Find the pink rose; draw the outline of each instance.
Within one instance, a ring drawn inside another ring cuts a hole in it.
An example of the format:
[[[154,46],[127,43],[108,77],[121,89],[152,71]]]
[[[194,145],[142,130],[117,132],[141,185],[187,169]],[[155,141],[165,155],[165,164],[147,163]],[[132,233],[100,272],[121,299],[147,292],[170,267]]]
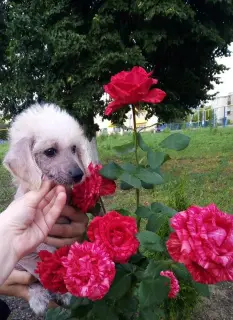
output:
[[[135,218],[126,216],[123,216],[117,212],[112,211],[101,217],[95,217],[91,222],[88,228],[87,234],[90,241],[103,245],[103,246],[110,256],[113,261],[119,263],[125,263],[129,260],[132,255],[136,253],[139,246],[139,242],[136,237],[137,231],[137,227]]]
[[[233,216],[222,212],[213,204],[203,207],[192,206],[185,211],[176,214],[171,220],[171,225],[175,232],[171,233],[167,245],[168,251],[173,260],[184,264],[187,268],[196,282],[211,284],[223,281],[233,281]]]
[[[63,258],[62,261],[63,266],[66,268],[66,273],[64,277],[64,281],[69,292],[73,295],[79,297],[86,297],[93,301],[101,299],[106,295],[109,290],[115,276],[115,265],[106,252],[98,245],[87,241],[81,244],[77,243],[71,245],[68,256]]]
[[[179,283],[177,279],[172,271],[166,270],[168,271],[162,271],[161,270],[160,275],[166,277],[170,279],[170,290],[168,296],[170,298],[175,298],[178,294],[180,290],[180,288]]]

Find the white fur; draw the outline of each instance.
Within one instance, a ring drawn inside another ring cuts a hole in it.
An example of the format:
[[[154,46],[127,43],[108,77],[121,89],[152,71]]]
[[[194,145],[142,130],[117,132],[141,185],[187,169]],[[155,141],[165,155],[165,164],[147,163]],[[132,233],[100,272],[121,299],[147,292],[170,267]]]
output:
[[[9,139],[11,144],[15,144],[20,140],[26,137],[33,137],[37,140],[43,139],[44,140],[57,140],[65,146],[71,143],[76,144],[77,142],[77,137],[83,137],[84,135],[83,131],[81,127],[75,119],[70,116],[66,111],[64,111],[54,104],[46,104],[42,105],[38,104],[34,104],[28,109],[17,116],[14,121],[9,131]]]

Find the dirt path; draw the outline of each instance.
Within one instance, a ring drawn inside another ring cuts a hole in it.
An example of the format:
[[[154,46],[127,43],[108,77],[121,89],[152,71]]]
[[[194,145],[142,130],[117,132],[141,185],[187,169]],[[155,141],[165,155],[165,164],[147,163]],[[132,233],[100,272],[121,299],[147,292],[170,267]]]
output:
[[[226,283],[216,286],[212,287],[212,292],[211,299],[205,299],[203,304],[199,307],[198,307],[193,316],[193,320],[233,320],[233,283]],[[8,304],[12,311],[11,315],[9,320],[43,320],[43,317],[36,317],[31,311],[27,303],[20,299],[0,296],[0,298],[4,300]],[[152,320],[151,318],[147,320]],[[1,320],[1,315],[0,319]]]

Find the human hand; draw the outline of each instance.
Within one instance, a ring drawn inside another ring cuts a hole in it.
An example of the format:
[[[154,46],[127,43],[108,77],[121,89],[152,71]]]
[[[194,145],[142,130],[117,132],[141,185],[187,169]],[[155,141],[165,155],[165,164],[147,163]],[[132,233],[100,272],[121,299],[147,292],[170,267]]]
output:
[[[0,295],[13,296],[24,299],[29,302],[29,285],[30,285],[38,280],[29,273],[25,271],[23,271],[13,270],[6,281],[0,286]]]
[[[64,224],[56,223],[54,225],[49,233],[49,235],[44,242],[52,246],[59,248],[66,245],[70,245],[77,241],[80,242],[82,241],[88,224],[88,219],[87,215],[78,210],[78,209],[66,204],[59,218],[65,217],[71,223]]]
[[[38,281],[36,278],[26,271],[19,271],[15,269],[14,269],[5,282],[0,287],[0,295],[11,296],[24,299],[28,302],[30,298],[29,293],[29,286],[34,283]],[[55,308],[59,306],[53,301],[50,301],[48,308]]]
[[[11,253],[15,258],[15,263],[23,256],[32,251],[42,242],[43,242],[63,209],[66,201],[66,195],[64,187],[60,186],[53,187],[53,184],[49,181],[43,181],[42,185],[39,191],[30,191],[22,197],[15,200],[11,204],[0,216],[1,237],[6,239],[11,245],[10,247],[12,251]]]

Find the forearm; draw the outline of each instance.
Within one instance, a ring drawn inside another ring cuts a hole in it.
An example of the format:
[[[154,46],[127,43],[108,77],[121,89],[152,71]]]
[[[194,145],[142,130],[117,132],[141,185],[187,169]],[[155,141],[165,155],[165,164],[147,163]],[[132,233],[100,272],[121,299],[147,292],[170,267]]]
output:
[[[2,218],[0,214],[0,285],[2,285],[6,280],[14,268],[17,262],[17,257],[15,253],[12,248],[11,243],[12,243],[10,235],[7,231],[7,227],[5,226],[3,216]]]

